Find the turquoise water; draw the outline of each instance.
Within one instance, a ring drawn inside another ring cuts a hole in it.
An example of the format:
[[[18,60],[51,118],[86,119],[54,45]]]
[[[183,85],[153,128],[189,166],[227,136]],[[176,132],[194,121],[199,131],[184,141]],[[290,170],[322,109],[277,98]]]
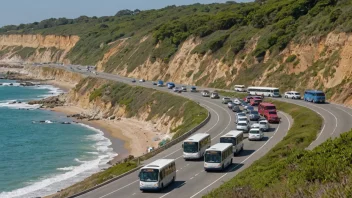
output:
[[[60,122],[71,121],[63,115],[54,112],[37,109],[37,106],[32,106],[25,103],[27,101],[59,93],[59,90],[51,86],[28,87],[12,86],[7,86],[11,81],[0,80],[0,100],[0,197],[30,197],[47,195],[55,192],[96,172],[102,168],[106,168],[106,162],[110,160],[115,154],[110,147],[111,143],[110,140],[106,139],[101,131],[79,124],[61,124]],[[10,104],[14,100],[23,102],[19,104]],[[37,121],[46,121],[44,124]]]

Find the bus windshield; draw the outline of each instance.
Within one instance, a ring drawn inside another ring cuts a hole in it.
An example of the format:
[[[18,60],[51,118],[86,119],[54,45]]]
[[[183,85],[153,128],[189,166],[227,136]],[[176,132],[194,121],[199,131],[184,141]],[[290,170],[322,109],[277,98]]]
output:
[[[279,94],[279,89],[275,89],[273,90],[274,94]]]
[[[236,138],[234,137],[221,137],[220,139],[220,143],[230,143],[234,145],[236,144]]]
[[[317,93],[316,96],[325,96],[325,94],[323,93]]]
[[[221,152],[219,151],[207,151],[205,154],[205,162],[212,163],[220,163],[221,161]]]
[[[140,176],[139,174],[140,178],[140,181],[149,182],[156,182],[158,181],[158,177],[159,171],[158,169],[141,169]]]
[[[184,142],[183,146],[184,152],[189,153],[197,153],[198,151],[198,143],[196,142]]]

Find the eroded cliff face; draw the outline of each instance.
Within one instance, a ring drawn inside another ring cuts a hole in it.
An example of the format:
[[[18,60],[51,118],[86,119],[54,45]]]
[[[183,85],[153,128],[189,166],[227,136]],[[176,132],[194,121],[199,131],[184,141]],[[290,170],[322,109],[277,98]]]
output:
[[[67,36],[45,35],[47,36],[39,35],[0,35],[0,60],[3,62],[24,62],[22,61],[31,62],[60,62],[69,63],[70,61],[66,58],[67,54],[76,44],[80,38],[77,36]]]

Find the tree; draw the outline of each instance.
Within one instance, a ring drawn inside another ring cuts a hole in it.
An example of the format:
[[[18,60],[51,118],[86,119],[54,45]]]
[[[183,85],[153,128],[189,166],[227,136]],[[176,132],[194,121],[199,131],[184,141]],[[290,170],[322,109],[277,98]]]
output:
[[[122,10],[121,10],[116,13],[115,16],[120,17],[120,16],[133,15],[134,12],[130,10],[126,9]]]

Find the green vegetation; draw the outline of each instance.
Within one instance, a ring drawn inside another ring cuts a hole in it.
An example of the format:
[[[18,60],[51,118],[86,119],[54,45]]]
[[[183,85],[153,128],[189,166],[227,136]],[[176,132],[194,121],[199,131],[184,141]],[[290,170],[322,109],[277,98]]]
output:
[[[18,55],[23,59],[25,60],[26,59],[35,53],[36,49],[36,48],[27,47],[21,48],[23,47],[18,47],[20,48],[15,48],[14,51],[15,52],[10,58],[16,55]]]
[[[291,62],[295,61],[296,57],[296,55],[290,55],[286,60],[285,62],[287,63],[291,63]]]
[[[150,111],[146,121],[161,117],[164,115],[168,116],[172,119],[174,123],[182,119],[182,124],[170,130],[175,133],[174,138],[176,138],[198,125],[207,117],[208,113],[204,108],[192,101],[175,95],[137,86],[129,86],[129,85],[117,82],[106,82],[98,88],[95,88],[99,80],[95,78],[85,78],[76,87],[76,91],[82,94],[91,91],[89,99],[91,102],[99,98],[101,100],[105,102],[110,102],[114,106],[123,106],[126,111],[126,117],[133,117],[145,112],[146,111]]]
[[[207,195],[206,197],[239,197],[243,196],[248,197],[285,197],[284,194],[280,194],[282,190],[286,190],[297,189],[294,183],[290,183],[293,176],[292,171],[301,171],[301,169],[296,166],[294,159],[299,159],[298,154],[306,153],[305,148],[315,139],[317,134],[320,130],[322,125],[322,118],[314,112],[306,108],[297,105],[266,99],[268,101],[274,103],[279,110],[291,115],[294,121],[286,137],[273,148],[263,157],[252,164],[251,166],[240,173],[235,177]],[[299,180],[295,178],[296,183],[303,184],[304,179]],[[221,94],[225,94],[233,97],[234,93],[221,92]],[[318,167],[316,171],[321,170],[319,166],[313,166]],[[279,194],[270,194],[277,192]],[[324,174],[323,170],[320,174]]]
[[[137,167],[137,163],[136,161],[131,159],[113,166],[104,171],[95,174],[85,179],[85,180],[63,190],[52,197],[57,198],[62,198],[70,196],[88,189],[93,187],[106,181],[129,171]]]

